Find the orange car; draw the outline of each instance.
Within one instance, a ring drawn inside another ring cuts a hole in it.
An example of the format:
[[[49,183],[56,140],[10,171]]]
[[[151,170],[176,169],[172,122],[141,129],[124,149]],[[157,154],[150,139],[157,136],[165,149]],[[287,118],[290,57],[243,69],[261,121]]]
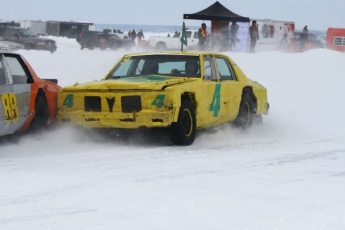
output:
[[[32,130],[36,130],[54,122],[57,112],[57,91],[61,88],[57,84],[57,79],[40,79],[30,65],[22,55],[10,52],[0,51],[0,127],[0,136]]]

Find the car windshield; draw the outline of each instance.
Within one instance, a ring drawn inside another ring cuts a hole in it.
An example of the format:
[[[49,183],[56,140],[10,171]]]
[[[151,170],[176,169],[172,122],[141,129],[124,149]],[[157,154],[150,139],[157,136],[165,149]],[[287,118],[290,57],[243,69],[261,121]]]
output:
[[[21,36],[26,37],[37,37],[37,35],[32,32],[32,31],[28,29],[21,28],[17,30],[19,31],[17,32],[19,32]]]
[[[178,77],[185,77],[200,78],[201,76],[199,68],[199,56],[185,55],[166,55],[159,54],[155,55],[126,56],[125,56],[120,63],[118,63],[106,78],[107,79],[121,78],[137,76],[156,75],[160,75]]]

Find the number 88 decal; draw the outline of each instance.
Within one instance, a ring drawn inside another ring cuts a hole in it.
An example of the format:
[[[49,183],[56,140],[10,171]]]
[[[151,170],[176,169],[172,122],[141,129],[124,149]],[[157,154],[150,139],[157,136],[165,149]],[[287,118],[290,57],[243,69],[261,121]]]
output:
[[[1,95],[1,99],[4,110],[4,112],[6,123],[11,123],[16,122],[19,120],[19,116],[17,103],[16,96],[14,93],[9,93],[11,94],[3,94]]]

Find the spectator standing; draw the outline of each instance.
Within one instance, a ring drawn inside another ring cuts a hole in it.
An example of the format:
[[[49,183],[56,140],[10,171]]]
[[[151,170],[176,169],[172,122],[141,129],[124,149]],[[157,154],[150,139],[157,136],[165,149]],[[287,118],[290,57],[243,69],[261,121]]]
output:
[[[138,40],[140,40],[144,39],[144,35],[141,29],[137,34]]]
[[[179,34],[176,30],[175,33],[173,36],[174,38],[178,38],[179,36]]]
[[[128,33],[128,40],[131,40],[132,38],[132,32],[130,30]]]
[[[199,39],[198,43],[201,50],[204,50],[205,45],[206,47],[207,35],[207,28],[205,23],[202,23],[201,26],[198,31],[198,41]]]
[[[251,23],[253,24],[249,27],[250,43],[250,52],[253,53],[255,52],[256,41],[259,39],[259,34],[257,24],[255,20]]]
[[[133,29],[131,33],[131,36],[132,40],[135,40],[137,36],[136,31]]]
[[[236,45],[237,37],[237,33],[239,29],[239,26],[235,23],[237,22],[233,21],[230,27],[229,33],[230,41],[230,50],[232,51],[236,51]]]

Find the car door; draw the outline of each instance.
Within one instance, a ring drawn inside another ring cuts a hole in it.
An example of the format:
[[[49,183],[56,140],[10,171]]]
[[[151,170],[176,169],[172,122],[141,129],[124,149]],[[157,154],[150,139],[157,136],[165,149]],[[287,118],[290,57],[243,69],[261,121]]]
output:
[[[11,134],[17,131],[19,131],[22,126],[29,115],[30,101],[30,92],[31,94],[30,86],[27,82],[31,76],[28,76],[28,71],[23,61],[19,55],[15,54],[1,54],[0,58],[1,66],[1,70],[5,76],[5,82],[4,77],[0,77],[0,92],[1,96],[0,113],[0,135],[4,135]]]
[[[6,34],[6,40],[19,43],[22,43],[21,38],[20,40],[21,37],[19,33],[16,29],[7,27]]]
[[[220,98],[221,92],[221,85],[218,80],[217,73],[215,70],[215,66],[214,59],[212,55],[204,55],[201,61],[201,65],[200,65],[202,77],[203,77],[203,82],[199,90],[200,90],[198,105],[197,122],[198,127],[205,128],[214,126],[219,124],[219,117],[220,113],[219,112],[223,109],[220,102],[221,96]]]
[[[242,85],[238,82],[231,64],[227,58],[223,56],[216,56],[215,59],[221,85],[220,98],[221,108],[219,112],[220,114],[219,118],[220,118],[219,122],[222,123],[228,122],[234,119],[237,115],[242,94]]]

